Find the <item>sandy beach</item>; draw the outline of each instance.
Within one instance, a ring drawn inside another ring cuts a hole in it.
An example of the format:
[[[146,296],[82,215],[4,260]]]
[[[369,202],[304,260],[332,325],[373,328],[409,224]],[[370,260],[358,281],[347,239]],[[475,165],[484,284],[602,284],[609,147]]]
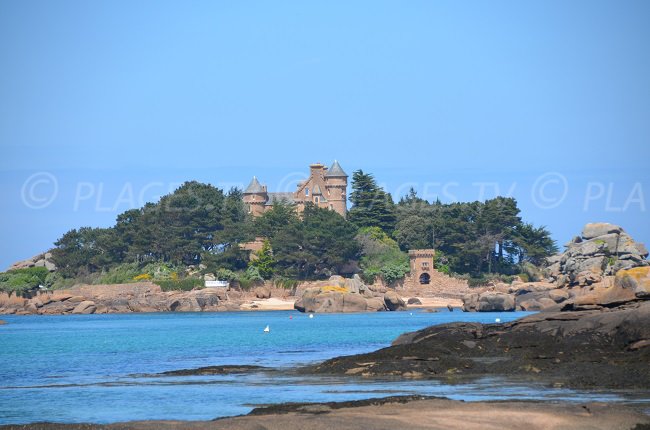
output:
[[[262,429],[273,430],[325,430],[334,429],[367,430],[393,430],[397,428],[440,430],[460,429],[467,430],[506,430],[510,429],[541,430],[579,429],[600,430],[621,430],[649,428],[650,418],[630,408],[599,403],[570,404],[566,403],[530,402],[468,402],[431,398],[390,398],[338,403],[280,405],[255,409],[248,415],[209,421],[148,421],[117,423],[105,425],[89,424],[64,424],[38,423],[26,425],[0,426],[0,428],[8,430],[28,429],[33,430],[147,430],[170,429],[204,430],[211,429],[254,430]]]

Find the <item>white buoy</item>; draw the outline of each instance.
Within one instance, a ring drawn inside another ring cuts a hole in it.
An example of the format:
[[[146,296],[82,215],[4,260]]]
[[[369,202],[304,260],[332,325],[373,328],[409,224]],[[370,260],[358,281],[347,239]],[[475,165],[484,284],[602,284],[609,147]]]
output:
[[[270,331],[270,327],[267,325],[264,329],[263,331],[266,333],[269,333]]]
[[[496,323],[500,323],[501,321],[501,319],[500,318],[496,318],[495,321]]]
[[[313,318],[314,317],[313,314],[309,314],[309,318]]]

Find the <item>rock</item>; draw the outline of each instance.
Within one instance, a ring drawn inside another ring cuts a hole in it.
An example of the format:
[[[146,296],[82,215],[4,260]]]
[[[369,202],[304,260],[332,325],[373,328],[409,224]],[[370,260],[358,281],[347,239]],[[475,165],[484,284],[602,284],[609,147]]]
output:
[[[271,289],[265,286],[261,286],[256,288],[255,287],[254,293],[256,298],[261,299],[267,299],[271,297]]]
[[[388,310],[383,299],[379,297],[372,297],[374,298],[370,298],[366,299],[367,305],[367,311],[384,311]]]
[[[520,309],[524,311],[538,311],[542,310],[543,306],[542,307],[541,303],[536,300],[526,300],[528,301],[524,301],[519,304]],[[555,304],[554,301],[553,304]]]
[[[591,239],[608,234],[613,233],[620,233],[624,230],[619,226],[607,223],[590,223],[585,225],[581,234],[582,238],[587,240]]]
[[[343,301],[342,306],[342,312],[365,312],[368,308],[367,299],[358,294],[347,293],[343,293],[342,296]]]
[[[462,311],[467,312],[477,311],[479,294],[467,294],[462,297],[463,304],[462,309]]]
[[[0,320],[0,325],[5,325],[8,323],[6,321],[2,320]]]
[[[484,324],[461,322],[436,325],[418,331],[400,335],[391,346],[373,352],[330,359],[309,369],[310,373],[345,375],[350,369],[364,367],[364,375],[375,377],[395,376],[419,371],[426,377],[437,378],[449,374],[450,369],[469,377],[523,376],[528,378],[531,372],[545,375],[547,381],[561,381],[570,387],[610,388],[635,387],[647,390],[650,385],[650,368],[647,363],[650,351],[650,302],[644,301],[630,304],[615,309],[574,312],[543,312],[510,322],[499,324]]]
[[[419,298],[415,297],[412,297],[408,299],[407,302],[408,305],[421,305],[422,303]]]
[[[172,300],[169,304],[170,311],[177,312],[199,312],[202,310],[196,299],[193,297],[181,297]]]
[[[482,312],[509,311],[515,311],[515,300],[511,295],[500,293],[484,293],[479,296],[477,311]]]
[[[542,310],[546,310],[552,307],[556,306],[556,302],[553,299],[549,298],[541,298],[537,301],[540,305]]]
[[[569,298],[569,294],[567,291],[560,289],[556,289],[554,290],[550,290],[548,294],[550,299],[557,303],[561,303]]]
[[[449,312],[453,312],[454,310],[453,306],[451,304],[447,304],[447,306],[446,306]]]
[[[407,306],[403,299],[394,291],[387,291],[384,295],[384,301],[387,309],[391,311],[397,311],[406,310]]]
[[[94,302],[92,301],[81,301],[72,311],[73,314],[91,314],[95,312],[96,310],[96,306]]]
[[[615,279],[615,286],[628,291],[633,291],[634,295],[636,298],[645,300],[650,299],[650,267],[647,266],[643,267],[637,267],[617,272]]]
[[[580,286],[587,286],[602,280],[602,276],[598,273],[591,271],[583,271],[577,274],[576,281]]]
[[[216,281],[216,276],[214,274],[210,273],[207,273],[203,275],[204,281]]]

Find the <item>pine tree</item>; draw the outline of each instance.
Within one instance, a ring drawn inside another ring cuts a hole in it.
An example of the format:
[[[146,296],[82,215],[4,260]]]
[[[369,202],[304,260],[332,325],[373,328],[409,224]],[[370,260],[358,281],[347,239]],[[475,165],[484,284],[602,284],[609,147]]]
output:
[[[394,230],[396,220],[395,205],[390,194],[385,192],[382,188],[378,186],[373,176],[365,173],[361,170],[358,170],[353,173],[352,188],[350,199],[353,205],[347,218],[358,227],[378,227],[390,234]]]

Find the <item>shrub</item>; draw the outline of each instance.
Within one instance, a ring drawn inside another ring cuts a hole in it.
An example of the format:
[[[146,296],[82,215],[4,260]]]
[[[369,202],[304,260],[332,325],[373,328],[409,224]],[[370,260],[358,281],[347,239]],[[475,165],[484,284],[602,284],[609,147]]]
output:
[[[170,280],[155,280],[154,282],[161,287],[162,291],[190,291],[194,289],[203,287],[203,280],[198,278],[183,278],[185,279]]]
[[[135,281],[152,280],[152,276],[147,273],[143,273],[145,274],[141,274],[133,278],[134,282]]]
[[[348,293],[349,289],[345,287],[339,286],[325,286],[320,289],[323,292],[335,292]]]
[[[293,289],[297,287],[300,282],[300,281],[296,279],[286,278],[284,277],[280,277],[273,280],[273,284],[278,287],[286,289]]]
[[[4,291],[10,294],[14,293],[19,296],[21,296],[36,288],[40,285],[47,285],[46,280],[50,272],[44,267],[30,267],[32,268],[27,268],[11,270],[0,274],[0,291]]]

